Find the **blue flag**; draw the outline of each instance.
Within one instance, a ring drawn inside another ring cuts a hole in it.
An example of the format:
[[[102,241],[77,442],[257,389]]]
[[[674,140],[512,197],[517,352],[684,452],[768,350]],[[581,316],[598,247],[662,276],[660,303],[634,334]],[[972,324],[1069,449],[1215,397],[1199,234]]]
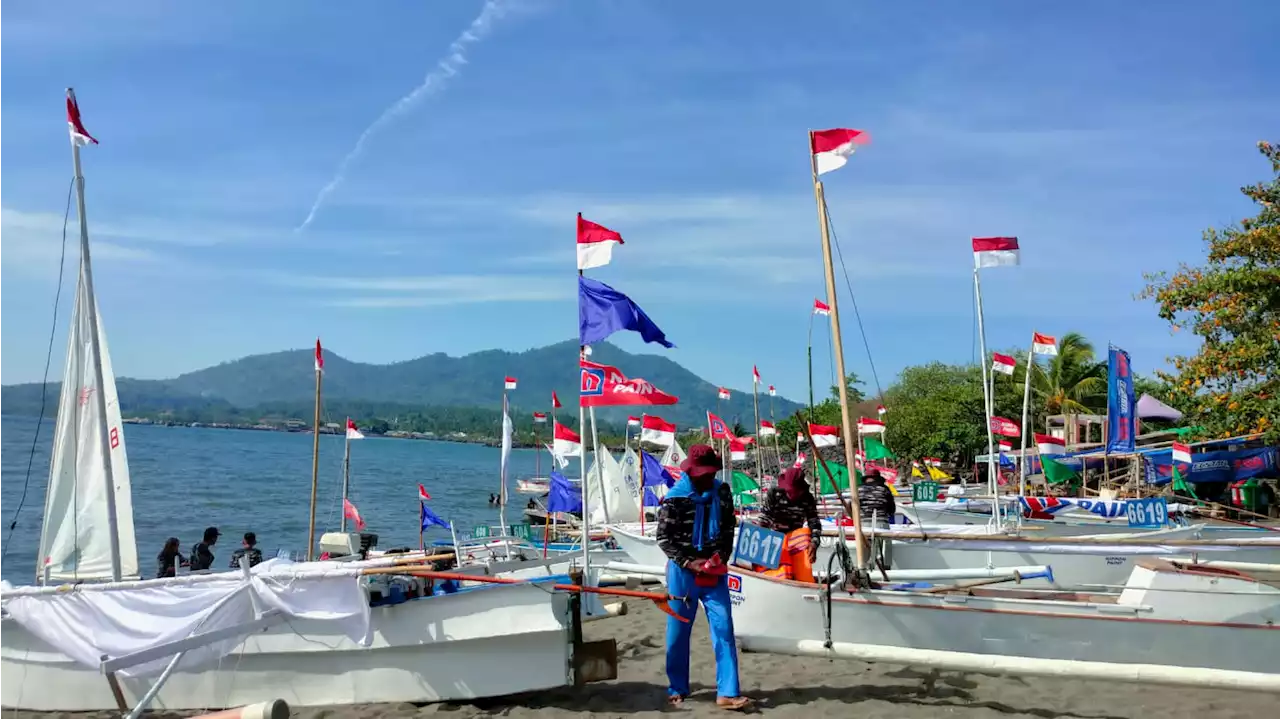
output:
[[[451,529],[451,524],[436,514],[423,502],[421,505],[421,529],[424,531],[433,526],[438,526],[447,529]]]
[[[658,343],[669,349],[675,346],[666,339],[661,329],[627,296],[600,282],[579,276],[579,305],[580,345],[594,344],[621,330],[635,331],[648,343]]]
[[[582,511],[582,504],[580,492],[559,472],[553,470],[550,475],[550,490],[546,505],[548,513],[573,513]]]
[[[1132,453],[1135,449],[1135,393],[1128,352],[1111,345],[1109,349],[1108,368],[1108,397],[1107,438],[1106,453]]]
[[[999,466],[1003,468],[1013,468],[1016,466],[1014,460],[1002,451],[999,455]]]
[[[643,506],[648,507],[658,506],[661,502],[661,497],[659,493],[665,494],[665,490],[659,490],[658,487],[669,488],[674,485],[675,480],[656,458],[647,452],[642,451],[642,480]]]

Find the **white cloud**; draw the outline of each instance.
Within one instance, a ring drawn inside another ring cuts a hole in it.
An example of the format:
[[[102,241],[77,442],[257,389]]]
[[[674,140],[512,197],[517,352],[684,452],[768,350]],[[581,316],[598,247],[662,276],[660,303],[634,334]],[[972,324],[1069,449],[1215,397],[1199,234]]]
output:
[[[507,274],[467,274],[379,277],[326,276],[275,274],[266,277],[266,281],[282,286],[322,291],[332,294],[321,301],[331,306],[366,308],[397,308],[503,302],[563,301],[574,297],[576,285],[565,277]]]

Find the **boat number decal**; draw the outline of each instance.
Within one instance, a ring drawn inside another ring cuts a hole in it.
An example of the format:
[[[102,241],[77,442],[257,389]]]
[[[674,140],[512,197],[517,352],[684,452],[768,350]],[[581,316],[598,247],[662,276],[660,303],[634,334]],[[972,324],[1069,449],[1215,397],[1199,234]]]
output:
[[[114,450],[119,446],[119,427],[113,427],[110,431],[110,448]]]

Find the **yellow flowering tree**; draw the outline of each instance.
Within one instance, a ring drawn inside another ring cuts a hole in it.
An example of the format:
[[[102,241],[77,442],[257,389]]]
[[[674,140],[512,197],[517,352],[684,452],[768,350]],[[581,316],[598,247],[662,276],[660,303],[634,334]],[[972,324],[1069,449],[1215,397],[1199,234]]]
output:
[[[1160,316],[1178,329],[1190,330],[1204,340],[1197,354],[1171,358],[1175,373],[1159,373],[1171,386],[1172,398],[1191,423],[1203,426],[1213,436],[1227,436],[1259,432],[1272,441],[1280,440],[1280,306],[1280,148],[1262,141],[1258,148],[1271,164],[1273,179],[1242,188],[1242,192],[1259,206],[1258,214],[1227,228],[1206,230],[1203,235],[1208,250],[1204,267],[1182,266],[1172,274],[1147,275],[1149,283],[1141,296],[1156,301]]]

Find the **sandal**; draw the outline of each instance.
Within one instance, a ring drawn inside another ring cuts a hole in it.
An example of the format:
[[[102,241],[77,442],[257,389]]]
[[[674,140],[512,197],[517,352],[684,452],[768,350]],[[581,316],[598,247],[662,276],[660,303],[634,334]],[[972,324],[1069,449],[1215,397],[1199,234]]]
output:
[[[673,707],[678,707],[682,705],[686,697],[684,695],[676,694],[669,694],[667,698],[668,704]]]
[[[743,696],[737,696],[735,697],[717,697],[716,704],[719,708],[730,711],[742,711],[747,709],[751,706],[753,702],[750,698]]]

